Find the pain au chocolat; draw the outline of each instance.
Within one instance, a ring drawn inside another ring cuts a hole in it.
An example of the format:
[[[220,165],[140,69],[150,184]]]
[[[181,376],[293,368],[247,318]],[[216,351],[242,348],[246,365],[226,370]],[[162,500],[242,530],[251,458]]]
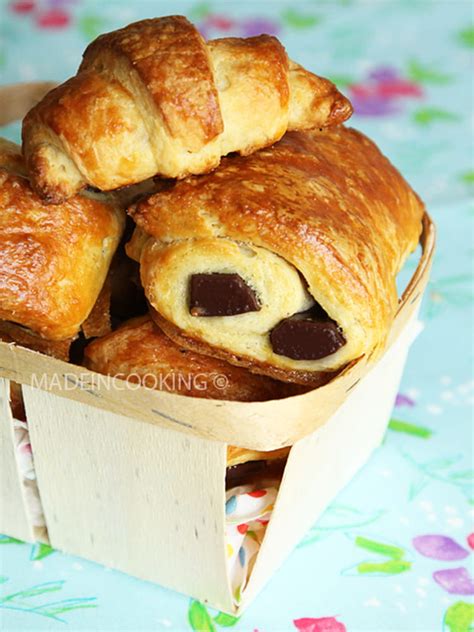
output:
[[[35,189],[47,201],[57,203],[71,196],[87,185],[103,190],[110,190],[144,180],[154,175],[177,178],[209,171],[218,165],[222,156],[232,152],[247,154],[276,141],[288,130],[298,130],[338,124],[352,115],[350,103],[331,82],[313,74],[289,59],[284,48],[276,38],[266,35],[249,38],[227,38],[205,42],[195,27],[181,15],[140,21],[99,37],[86,50],[77,75],[52,91],[28,113],[23,124],[23,149]]]
[[[208,175],[188,178],[128,209],[138,226],[127,251],[140,262],[142,283],[156,323],[180,345],[280,379],[315,386],[325,383],[337,371],[362,356],[373,358],[382,353],[397,306],[396,276],[410,252],[415,249],[422,229],[423,203],[370,139],[352,129],[341,127],[322,130],[288,133],[278,144],[247,157],[235,156],[224,158],[219,169]]]
[[[33,192],[27,178],[19,147],[0,138],[0,338],[9,341],[14,341],[46,353],[66,358],[71,341],[91,314],[103,287],[110,263],[121,237],[125,222],[123,211],[112,204],[82,196],[77,196],[60,205],[48,206]]]

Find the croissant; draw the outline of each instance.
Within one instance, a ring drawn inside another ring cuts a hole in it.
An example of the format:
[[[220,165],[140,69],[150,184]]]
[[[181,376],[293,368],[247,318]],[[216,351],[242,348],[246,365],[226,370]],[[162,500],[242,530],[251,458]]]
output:
[[[142,282],[154,319],[180,345],[280,379],[318,387],[343,367],[361,357],[374,360],[383,350],[398,303],[395,279],[409,253],[415,249],[422,229],[423,204],[398,172],[371,141],[357,131],[341,127],[318,131],[290,132],[275,146],[246,157],[225,157],[217,172],[177,182],[174,186],[128,209],[139,228],[127,252],[140,260]]]
[[[208,172],[218,165],[222,156],[234,151],[244,155],[276,142],[287,131],[335,125],[347,119],[352,111],[349,101],[327,80],[314,75],[289,59],[284,48],[276,38],[264,35],[247,39],[229,38],[205,42],[194,26],[182,15],[139,21],[117,31],[100,36],[86,50],[77,75],[52,91],[27,114],[23,126],[23,150],[35,189],[48,202],[59,203],[87,185],[106,191],[143,180],[155,174],[175,178]]]
[[[124,212],[112,204],[82,196],[78,196],[62,204],[54,206],[46,206],[32,190],[24,175],[24,168],[19,147],[0,138],[0,335],[54,355],[67,356],[69,345],[91,313],[103,286],[111,260],[122,234],[125,222]],[[49,344],[49,341],[64,341],[64,345]]]

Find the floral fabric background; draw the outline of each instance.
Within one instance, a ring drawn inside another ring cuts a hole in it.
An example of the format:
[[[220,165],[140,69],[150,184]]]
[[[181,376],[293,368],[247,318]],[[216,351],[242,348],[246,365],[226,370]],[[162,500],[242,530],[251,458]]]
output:
[[[372,136],[423,197],[439,228],[438,252],[421,316],[427,328],[413,346],[386,439],[371,461],[334,502],[251,607],[238,621],[175,593],[40,546],[33,547],[4,537],[0,540],[1,578],[0,618],[2,630],[220,630],[233,625],[235,630],[320,632],[417,631],[469,632],[474,627],[473,583],[472,406],[474,401],[472,351],[472,236],[474,175],[472,133],[474,27],[471,0],[379,0],[191,2],[95,0],[0,0],[0,75],[2,83],[33,80],[62,80],[74,73],[86,43],[99,34],[141,18],[179,12],[188,15],[208,38],[230,35],[248,36],[265,32],[279,35],[293,58],[319,74],[332,78],[356,106],[351,124]],[[15,141],[20,137],[18,124],[1,131]]]

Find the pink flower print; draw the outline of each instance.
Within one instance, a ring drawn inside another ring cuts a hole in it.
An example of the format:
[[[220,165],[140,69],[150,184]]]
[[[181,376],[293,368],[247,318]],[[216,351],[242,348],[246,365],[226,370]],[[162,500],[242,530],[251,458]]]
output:
[[[374,81],[377,86],[377,91],[379,95],[389,97],[404,96],[423,97],[423,91],[419,85],[412,81],[399,77],[397,70],[390,67],[380,67],[370,72],[368,76],[370,81]]]
[[[31,445],[32,444],[26,443],[21,446],[20,451],[22,454],[31,455],[32,455],[32,452]]]
[[[212,28],[223,31],[227,31],[231,30],[235,23],[232,19],[222,15],[210,15],[206,20],[207,25]]]
[[[412,82],[407,80],[400,79],[392,82],[383,83],[378,86],[378,94],[386,99],[398,97],[411,97],[418,98],[423,95],[421,88]]]
[[[321,618],[301,618],[293,621],[296,628],[301,632],[347,632],[345,625],[337,621],[335,617],[323,617]]]
[[[31,12],[35,9],[35,0],[19,0],[10,3],[10,9],[14,12],[18,14],[27,14]]]
[[[41,4],[33,0],[14,0],[9,5],[11,10],[19,15],[32,15],[35,24],[40,28],[63,28],[68,26],[71,22],[71,16],[68,10],[68,5],[75,2],[75,0],[47,0]]]
[[[371,116],[384,116],[402,111],[402,99],[411,98],[421,98],[423,94],[422,88],[415,82],[400,76],[397,70],[391,67],[382,66],[371,70],[363,81],[349,86],[350,97],[356,114]]]
[[[70,16],[63,10],[59,8],[53,8],[38,15],[36,19],[36,24],[41,28],[63,28],[68,26],[70,22]]]
[[[384,116],[396,113],[401,111],[401,107],[391,100],[379,95],[376,87],[368,85],[355,84],[349,87],[350,97],[355,113],[362,116]]]

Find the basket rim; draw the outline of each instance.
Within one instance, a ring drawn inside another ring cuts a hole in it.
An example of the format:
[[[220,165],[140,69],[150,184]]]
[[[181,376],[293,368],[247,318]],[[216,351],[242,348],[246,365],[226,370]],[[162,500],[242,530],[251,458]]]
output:
[[[353,363],[327,384],[303,394],[282,399],[259,402],[243,402],[198,398],[155,390],[136,384],[132,390],[125,387],[126,382],[118,378],[109,377],[108,388],[104,383],[105,376],[77,365],[71,364],[7,342],[0,342],[0,376],[34,388],[33,377],[39,375],[64,378],[69,385],[74,381],[74,388],[51,380],[42,388],[56,395],[137,420],[246,448],[258,450],[270,450],[291,445],[325,423],[345,400],[349,392],[383,356],[418,310],[427,282],[435,248],[435,227],[429,215],[425,212],[420,242],[422,253],[417,266],[402,295],[391,329],[385,351],[377,362],[371,363],[363,358]]]

